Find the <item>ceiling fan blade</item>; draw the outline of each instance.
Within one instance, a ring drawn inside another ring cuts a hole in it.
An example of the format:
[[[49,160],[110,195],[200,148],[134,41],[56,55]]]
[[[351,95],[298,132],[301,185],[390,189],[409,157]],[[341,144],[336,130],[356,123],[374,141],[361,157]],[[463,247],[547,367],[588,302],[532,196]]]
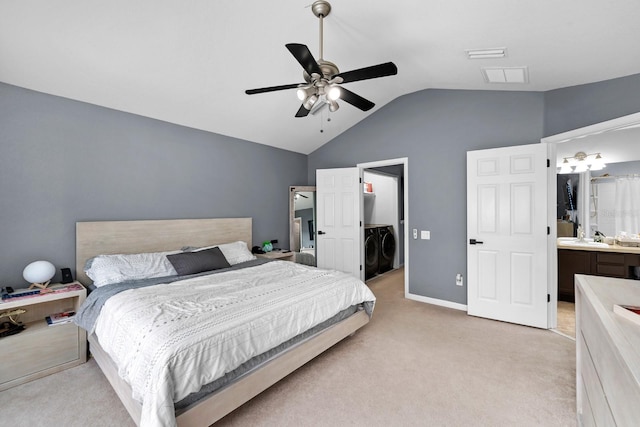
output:
[[[396,65],[391,62],[386,63],[354,70],[340,73],[331,78],[340,77],[343,79],[343,83],[347,83],[357,81],[382,77],[389,76],[398,74]]]
[[[310,110],[307,110],[302,104],[295,116],[296,118],[301,117],[305,117],[309,114]]]
[[[341,94],[340,99],[362,110],[363,111],[367,111],[373,108],[375,105],[374,103],[348,90],[343,87],[340,87]]]
[[[322,72],[317,62],[306,45],[294,43],[290,43],[285,45],[286,47],[296,59],[307,73],[310,75],[314,73],[319,74],[321,77]]]
[[[299,87],[299,86],[304,83],[298,83],[294,84],[290,84],[270,87],[246,90],[245,93],[249,95],[262,93],[283,90],[290,89]]]

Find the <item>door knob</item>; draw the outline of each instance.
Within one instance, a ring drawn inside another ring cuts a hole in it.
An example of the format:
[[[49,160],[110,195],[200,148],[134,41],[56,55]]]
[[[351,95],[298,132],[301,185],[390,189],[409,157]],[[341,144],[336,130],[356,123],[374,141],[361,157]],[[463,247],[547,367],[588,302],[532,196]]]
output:
[[[319,236],[320,235],[323,235],[327,233],[323,231],[318,231]]]
[[[471,245],[482,244],[483,244],[483,241],[478,241],[475,239],[470,239],[469,242]]]

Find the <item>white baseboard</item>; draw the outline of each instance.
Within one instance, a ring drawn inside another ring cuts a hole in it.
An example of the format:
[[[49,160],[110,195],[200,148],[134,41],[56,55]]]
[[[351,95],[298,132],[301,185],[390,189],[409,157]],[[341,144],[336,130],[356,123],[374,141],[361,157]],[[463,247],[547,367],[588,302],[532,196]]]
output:
[[[444,300],[426,297],[409,293],[405,293],[405,298],[417,301],[426,303],[445,307],[459,310],[467,312],[467,305]]]

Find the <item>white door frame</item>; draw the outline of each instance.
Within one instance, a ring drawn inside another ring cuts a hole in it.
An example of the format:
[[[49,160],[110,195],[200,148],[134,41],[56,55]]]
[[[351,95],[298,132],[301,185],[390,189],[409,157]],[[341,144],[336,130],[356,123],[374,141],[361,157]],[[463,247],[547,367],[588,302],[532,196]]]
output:
[[[404,216],[403,220],[404,236],[404,280],[405,298],[408,298],[409,292],[409,262],[410,258],[409,253],[409,195],[409,182],[408,159],[407,157],[393,159],[383,160],[364,163],[360,163],[356,165],[360,170],[361,177],[364,169],[375,168],[403,164],[403,196]],[[364,265],[364,251],[361,252],[361,265]],[[361,221],[364,221],[363,210],[361,210]]]
[[[557,193],[556,144],[571,141],[575,139],[601,133],[625,129],[626,128],[640,126],[640,113],[635,113],[610,120],[565,132],[540,139],[542,144],[548,144],[549,159],[553,163],[549,169],[548,190],[548,221],[551,228],[549,243],[548,275],[549,293],[551,296],[551,303],[548,311],[549,327],[553,328],[557,327],[557,251],[556,247],[557,231],[556,211]]]

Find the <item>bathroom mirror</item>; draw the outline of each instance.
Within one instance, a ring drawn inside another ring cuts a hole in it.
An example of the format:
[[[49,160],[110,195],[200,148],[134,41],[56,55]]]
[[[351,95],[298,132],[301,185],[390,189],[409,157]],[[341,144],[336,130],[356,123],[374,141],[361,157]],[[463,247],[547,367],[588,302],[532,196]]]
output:
[[[640,138],[640,112],[616,119],[546,138],[547,142],[556,142],[557,167],[561,168],[564,158],[571,158],[581,151],[588,154],[600,153],[607,166],[601,170],[564,175],[558,173],[558,237],[574,236],[577,223],[583,225],[587,237],[592,237],[597,230],[611,237],[621,231],[635,233],[640,231],[640,227],[629,225],[626,217],[632,214],[634,220],[630,223],[640,225],[640,210],[634,206],[632,213],[627,205],[620,204],[626,200],[636,200],[640,195],[637,190],[626,197],[622,190],[628,191],[627,185],[634,187],[639,179],[637,176],[640,172],[640,146],[637,142]],[[623,213],[626,218],[617,218]]]
[[[307,265],[316,266],[316,235],[315,231],[316,207],[316,186],[291,186],[289,189],[289,208],[290,236],[290,250],[294,252],[294,258],[296,262]]]

